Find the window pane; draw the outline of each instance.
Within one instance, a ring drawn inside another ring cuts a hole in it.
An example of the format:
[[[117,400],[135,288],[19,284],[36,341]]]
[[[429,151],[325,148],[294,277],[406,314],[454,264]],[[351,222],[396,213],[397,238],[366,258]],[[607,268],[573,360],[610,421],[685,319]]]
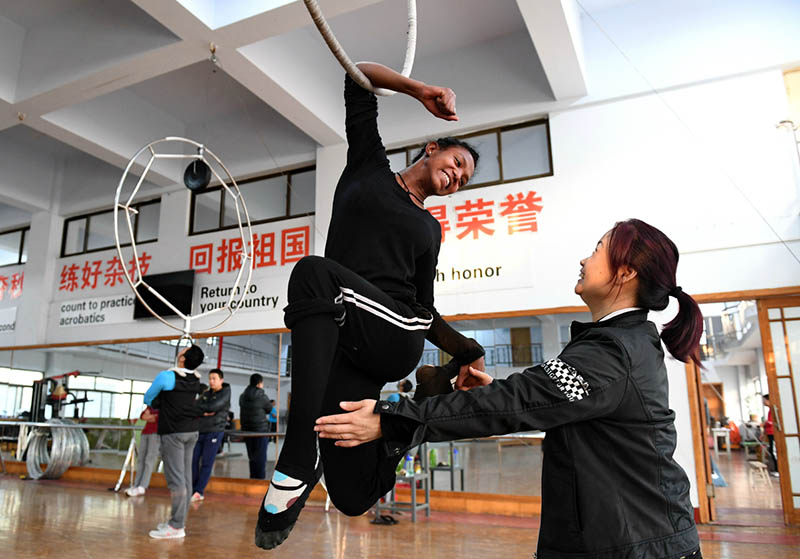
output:
[[[87,391],[86,395],[89,401],[84,404],[84,416],[88,418],[94,418],[101,417],[100,412],[100,405],[101,393],[92,391]]]
[[[79,376],[73,377],[69,380],[69,386],[70,390],[77,389],[94,389],[95,385],[95,377],[86,375],[77,375]]]
[[[136,393],[144,393],[147,391],[151,384],[150,382],[138,381],[132,381],[132,391]]]
[[[138,418],[141,413],[144,409],[143,395],[139,394],[133,394],[131,397],[131,405],[130,418]]]
[[[768,318],[771,320],[775,319],[778,320],[781,318],[781,313],[779,308],[771,308],[769,309],[768,310]]]
[[[800,318],[800,307],[785,307],[783,310],[784,318],[789,319],[796,318]]]
[[[497,139],[497,134],[493,131],[492,133],[466,138],[465,141],[471,145],[478,151],[480,156],[476,172],[470,181],[469,185],[498,181],[500,179],[499,160],[499,155]]]
[[[501,133],[503,172],[504,180],[508,180],[523,177],[546,174],[550,172],[549,154],[547,136],[547,128],[545,124],[506,131]]]
[[[160,203],[153,203],[144,205],[138,207],[139,213],[136,234],[136,238],[138,242],[150,241],[157,240],[158,234],[160,207]]]
[[[394,172],[398,172],[402,170],[407,166],[406,159],[406,155],[405,151],[387,155],[390,165],[391,170]]]
[[[114,392],[122,392],[130,390],[130,381],[126,380],[121,380],[97,376],[95,387],[98,390],[102,390]]]
[[[120,419],[128,419],[129,415],[129,406],[131,402],[130,395],[128,394],[116,394],[113,399],[113,412],[112,417]],[[131,414],[133,413],[131,409]]]
[[[789,370],[787,354],[783,327],[783,323],[779,322],[770,323],[770,327],[773,349],[775,370],[777,375],[782,376],[789,375]]]
[[[27,262],[27,256],[28,248],[27,250],[28,239],[30,234],[30,230],[26,230],[22,232],[23,236],[23,243],[22,250],[21,263]]]
[[[297,215],[315,212],[315,186],[316,170],[312,170],[299,173],[291,174],[290,207],[290,215]]]
[[[198,232],[219,229],[220,190],[211,192],[196,194],[195,197],[193,232]]]
[[[83,252],[84,239],[86,231],[86,218],[82,218],[67,223],[66,239],[64,247],[64,255],[77,254]]]
[[[251,222],[285,216],[286,208],[287,176],[278,176],[238,186],[244,199]],[[232,198],[226,195],[225,214],[224,225],[234,225],[238,222]]]
[[[14,411],[13,406],[9,406],[6,402],[7,402],[9,389],[8,385],[0,384],[0,418],[12,417]]]
[[[127,222],[126,214],[124,210],[117,211],[118,227],[121,247],[130,243],[130,233]],[[136,214],[131,214],[131,227],[135,232],[135,227],[137,216]]]
[[[22,231],[14,231],[16,232],[7,233],[0,235],[0,266],[12,264],[17,264],[19,260],[20,244],[22,235]]]
[[[34,381],[41,380],[43,376],[42,372],[36,371],[13,369],[6,369],[4,368],[0,374],[0,378],[4,382],[8,382],[9,384],[16,385],[32,386]]]
[[[91,216],[89,219],[89,234],[87,246],[87,250],[111,247],[115,246],[113,222],[113,212],[104,212],[104,213]]]

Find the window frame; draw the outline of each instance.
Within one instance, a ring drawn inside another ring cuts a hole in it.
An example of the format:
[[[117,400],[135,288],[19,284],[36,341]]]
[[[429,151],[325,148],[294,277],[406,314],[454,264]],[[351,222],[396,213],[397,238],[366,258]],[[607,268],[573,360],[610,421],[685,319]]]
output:
[[[14,263],[4,264],[0,265],[0,268],[12,266],[24,265],[26,262],[22,262],[22,256],[24,252],[25,245],[27,234],[30,230],[30,225],[18,227],[0,232],[0,236],[7,234],[11,234],[21,232],[17,256],[17,261]]]
[[[453,137],[468,142],[470,138],[486,135],[492,133],[496,134],[498,150],[498,156],[499,180],[478,183],[470,183],[459,189],[459,192],[467,190],[547,177],[554,175],[551,137],[550,133],[549,118],[545,117],[511,125],[489,128]],[[549,172],[540,174],[512,178],[507,180],[504,175],[502,133],[509,131],[532,127],[544,124],[546,131],[548,154]],[[406,166],[411,165],[412,156],[426,144],[414,144],[385,151],[389,156],[402,152],[406,152]]]
[[[292,179],[294,175],[316,170],[316,163],[283,171],[256,176],[235,181],[240,187],[251,183],[285,176],[287,180],[285,195],[285,215],[257,220],[250,220],[251,226],[275,222],[290,219],[315,215],[315,211],[295,214],[291,214],[291,199]],[[189,223],[188,237],[238,228],[238,224],[224,225],[225,211],[225,192],[221,192],[219,199],[219,206],[217,227],[195,232],[196,199],[198,195],[206,194],[224,190],[221,183],[198,191],[192,191],[190,202]]]
[[[60,250],[60,258],[70,257],[103,251],[115,248],[115,244],[110,246],[88,249],[88,243],[91,227],[91,217],[113,212],[113,209],[100,210],[65,218],[62,230],[62,238]],[[82,219],[86,219],[86,227],[84,232],[82,249],[75,253],[65,254],[69,224]],[[131,208],[138,210],[142,207],[155,204],[160,204],[162,198],[158,197],[131,205]],[[135,240],[137,244],[146,244],[153,243],[158,241],[158,234],[156,234],[156,238],[144,241]],[[138,233],[138,213],[133,225],[134,240]],[[131,243],[123,243],[119,246],[130,246]]]

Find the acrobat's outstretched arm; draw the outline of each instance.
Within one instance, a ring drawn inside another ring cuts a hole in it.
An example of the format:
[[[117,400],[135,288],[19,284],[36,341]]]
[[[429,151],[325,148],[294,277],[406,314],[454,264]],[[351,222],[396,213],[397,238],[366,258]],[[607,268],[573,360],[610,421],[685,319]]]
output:
[[[439,118],[450,121],[457,121],[456,108],[456,95],[450,88],[426,84],[420,81],[409,78],[383,65],[369,62],[362,62],[356,66],[367,76],[374,86],[406,94],[420,101],[430,113]]]

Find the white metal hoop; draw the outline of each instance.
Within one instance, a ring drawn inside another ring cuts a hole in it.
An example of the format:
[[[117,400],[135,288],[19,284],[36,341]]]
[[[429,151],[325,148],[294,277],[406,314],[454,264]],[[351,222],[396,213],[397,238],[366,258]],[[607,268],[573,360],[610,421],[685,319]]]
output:
[[[244,199],[234,178],[219,158],[204,145],[191,139],[179,137],[167,137],[149,143],[143,147],[131,158],[126,167],[116,190],[114,210],[114,232],[117,251],[125,278],[139,302],[157,319],[164,324],[182,333],[181,340],[192,340],[191,332],[200,333],[213,331],[221,326],[231,318],[249,292],[253,268],[253,248],[249,242],[253,238],[249,216]],[[203,161],[210,169],[213,176],[234,200],[239,234],[242,242],[241,256],[241,264],[233,287],[226,303],[221,307],[195,315],[186,315],[144,281],[138,254],[131,217],[137,210],[130,207],[147,174],[156,159],[183,159]],[[136,289],[141,285],[179,316],[185,322],[182,328],[159,316],[144,300]],[[124,203],[120,200],[124,183],[130,170],[137,159],[146,151],[150,151],[150,157],[133,190]],[[131,271],[125,265],[125,259],[120,242],[118,212],[123,209],[135,265],[135,269]],[[157,153],[154,147],[166,142],[188,143],[196,153],[186,155],[178,153]],[[220,312],[227,313],[221,321],[210,327],[200,330],[192,330],[192,322]],[[227,176],[227,181],[222,179],[212,163],[216,163]],[[244,288],[238,289],[246,268],[247,273]]]
[[[334,35],[327,23],[318,5],[317,0],[303,0],[314,22],[332,53],[351,77],[357,83],[362,87],[378,95],[386,96],[395,94],[395,91],[381,88],[375,88],[367,77],[352,61],[348,56]],[[417,28],[416,0],[408,0],[408,21],[406,54],[401,74],[406,77],[410,76],[415,56]]]

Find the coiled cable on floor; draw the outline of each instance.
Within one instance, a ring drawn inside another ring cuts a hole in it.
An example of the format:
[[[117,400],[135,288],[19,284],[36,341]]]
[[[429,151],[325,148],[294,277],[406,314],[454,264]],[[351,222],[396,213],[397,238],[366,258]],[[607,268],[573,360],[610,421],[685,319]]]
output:
[[[67,427],[48,428],[40,426],[28,440],[26,463],[29,477],[33,479],[56,479],[62,476],[70,466],[83,464],[88,459],[89,453],[88,439],[82,429],[78,427],[71,428]],[[51,419],[47,423],[62,425],[71,424],[71,422],[59,419]],[[48,453],[48,440],[52,436],[52,446]],[[41,464],[47,464],[46,470],[42,470]]]

